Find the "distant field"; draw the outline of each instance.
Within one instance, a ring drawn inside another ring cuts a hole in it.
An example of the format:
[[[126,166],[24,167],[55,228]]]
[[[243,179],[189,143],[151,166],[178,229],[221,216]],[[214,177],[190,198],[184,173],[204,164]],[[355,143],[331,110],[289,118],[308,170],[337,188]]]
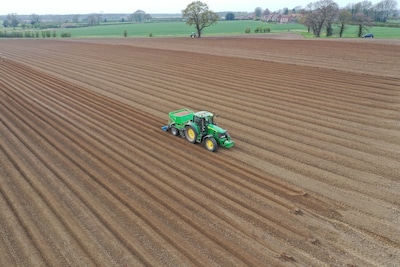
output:
[[[399,39],[400,37],[400,30],[399,28],[387,27],[372,27],[367,31],[374,34],[376,39],[377,38],[382,38]],[[343,35],[346,38],[357,37],[358,30],[357,26],[350,25],[348,26],[347,26]],[[339,32],[338,28],[334,28],[334,36],[332,37],[339,37]]]
[[[134,23],[112,23],[102,24],[98,26],[75,28],[57,29],[57,37],[61,37],[61,33],[70,33],[72,38],[114,37],[123,37],[126,30],[127,37],[176,37],[189,36],[190,33],[195,30],[193,26],[189,26],[182,22],[163,22],[155,23],[144,23],[140,24]],[[216,24],[203,30],[203,36],[213,36],[246,34],[245,32],[246,28],[250,28],[251,33],[254,34],[255,29],[259,27],[264,28],[269,28],[271,33],[293,31],[301,34],[307,38],[314,38],[313,34],[308,34],[306,26],[299,24],[271,24],[258,21],[244,20],[239,20],[235,21],[220,21]],[[400,39],[400,28],[378,27],[371,27],[368,32],[373,32],[376,38],[383,38]],[[357,26],[348,25],[343,35],[346,38],[357,38]],[[339,31],[337,27],[334,27],[334,33],[333,38],[339,37]],[[325,33],[321,33],[321,38],[326,37]],[[0,31],[5,31],[5,28],[0,28]],[[7,29],[6,32],[12,32],[12,30]],[[22,31],[22,29],[17,29],[17,31]],[[261,34],[269,34],[267,33],[258,33]]]
[[[194,26],[189,26],[182,22],[165,22],[161,23],[152,23],[134,24],[130,23],[112,24],[107,24],[91,27],[58,30],[61,32],[69,32],[73,38],[98,37],[123,37],[124,31],[127,30],[127,37],[148,37],[151,35],[154,37],[161,37],[176,36],[178,37],[187,36],[194,30]],[[218,35],[230,35],[245,34],[245,30],[249,27],[253,35],[256,27],[269,28],[271,32],[294,31],[298,32],[305,37],[313,38],[313,34],[308,34],[306,26],[299,24],[271,24],[258,21],[221,21],[216,24],[203,30],[203,36]],[[400,31],[398,28],[378,27],[371,27],[368,31],[374,33],[377,38],[400,38]],[[357,26],[347,25],[343,38],[357,38]],[[336,27],[333,37],[339,37],[338,30]],[[325,37],[324,32],[321,37]],[[268,34],[266,33],[258,33],[261,34]]]
[[[151,33],[153,37],[168,36],[187,36],[194,30],[194,26],[189,26],[182,22],[165,22],[163,23],[148,23],[138,24],[134,23],[108,24],[92,27],[78,28],[64,29],[59,31],[66,32],[70,32],[73,37],[122,37],[126,29],[128,37],[148,37]],[[306,29],[303,25],[297,24],[284,25],[272,24],[267,24],[262,22],[252,21],[221,21],[216,24],[205,29],[203,35],[221,35],[244,34],[247,27],[250,27],[252,34],[257,27],[270,28],[271,32],[293,30],[306,31]]]

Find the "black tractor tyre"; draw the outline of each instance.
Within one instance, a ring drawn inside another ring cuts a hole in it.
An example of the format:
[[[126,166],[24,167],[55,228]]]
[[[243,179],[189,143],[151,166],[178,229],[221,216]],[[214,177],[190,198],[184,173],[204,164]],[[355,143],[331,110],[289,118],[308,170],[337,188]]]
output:
[[[188,126],[187,126],[185,130],[185,134],[186,140],[193,144],[196,143],[198,133],[197,135],[197,133],[194,127],[190,125]]]
[[[177,136],[179,135],[179,131],[175,126],[171,126],[170,130],[172,135]]]

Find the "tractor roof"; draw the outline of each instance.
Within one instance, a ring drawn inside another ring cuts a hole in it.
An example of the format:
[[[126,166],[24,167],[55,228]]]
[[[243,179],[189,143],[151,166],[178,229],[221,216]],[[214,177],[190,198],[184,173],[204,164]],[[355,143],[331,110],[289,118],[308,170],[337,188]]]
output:
[[[198,117],[203,118],[209,117],[214,115],[213,113],[206,111],[198,111],[200,112],[196,112],[194,115]]]

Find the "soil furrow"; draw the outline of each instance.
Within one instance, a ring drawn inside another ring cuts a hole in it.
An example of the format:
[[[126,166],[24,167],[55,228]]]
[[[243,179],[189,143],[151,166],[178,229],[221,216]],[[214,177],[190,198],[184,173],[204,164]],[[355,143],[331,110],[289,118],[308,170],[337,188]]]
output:
[[[389,40],[279,40],[266,35],[261,37],[192,39],[186,38],[30,40],[1,40],[2,55],[8,59],[0,62],[0,161],[1,227],[0,264],[15,265],[31,262],[55,265],[154,265],[173,266],[208,265],[231,266],[239,265],[310,266],[392,266],[399,261],[400,250],[398,201],[400,146],[400,81],[397,74],[400,69],[395,55],[400,51],[400,43],[389,44]],[[220,126],[229,130],[235,142],[234,148],[213,153],[159,130],[167,121],[169,111],[183,107],[218,112]]]

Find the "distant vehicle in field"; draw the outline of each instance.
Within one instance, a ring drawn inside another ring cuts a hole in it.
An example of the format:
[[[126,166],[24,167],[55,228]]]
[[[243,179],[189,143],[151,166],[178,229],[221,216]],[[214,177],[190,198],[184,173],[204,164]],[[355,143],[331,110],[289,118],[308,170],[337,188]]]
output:
[[[363,35],[362,38],[374,38],[374,34],[370,33]]]
[[[190,35],[191,38],[196,38],[197,36],[198,35],[194,32],[193,31]]]
[[[165,131],[170,130],[173,136],[181,136],[191,143],[203,143],[206,149],[212,152],[216,151],[218,145],[226,148],[230,148],[234,146],[234,142],[228,132],[217,125],[214,121],[214,114],[207,111],[194,112],[189,109],[185,108],[179,110],[173,111],[169,113],[169,118],[168,125],[162,126],[161,129]]]

